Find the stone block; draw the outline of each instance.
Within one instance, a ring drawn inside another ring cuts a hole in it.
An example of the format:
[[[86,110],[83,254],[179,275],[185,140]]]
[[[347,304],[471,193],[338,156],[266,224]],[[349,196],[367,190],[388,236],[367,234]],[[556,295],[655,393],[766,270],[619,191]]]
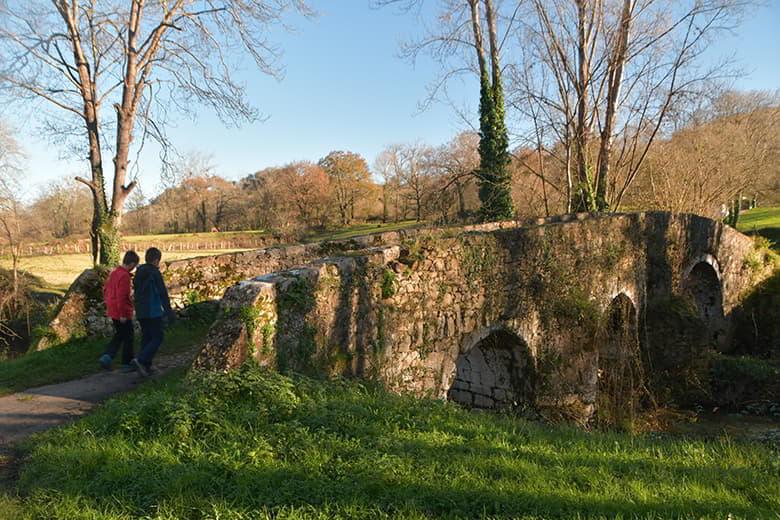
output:
[[[495,402],[492,398],[482,395],[474,395],[474,399],[473,403],[474,407],[487,409],[491,409],[495,407]]]

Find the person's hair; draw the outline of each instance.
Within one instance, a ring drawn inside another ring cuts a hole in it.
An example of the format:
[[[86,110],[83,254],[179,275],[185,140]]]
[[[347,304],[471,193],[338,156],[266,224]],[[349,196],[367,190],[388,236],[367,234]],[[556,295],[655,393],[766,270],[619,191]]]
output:
[[[145,262],[150,263],[160,260],[162,256],[161,251],[154,247],[150,247],[152,248],[147,249],[145,253]]]
[[[139,264],[140,260],[139,256],[134,250],[130,250],[125,253],[122,261],[123,265]]]

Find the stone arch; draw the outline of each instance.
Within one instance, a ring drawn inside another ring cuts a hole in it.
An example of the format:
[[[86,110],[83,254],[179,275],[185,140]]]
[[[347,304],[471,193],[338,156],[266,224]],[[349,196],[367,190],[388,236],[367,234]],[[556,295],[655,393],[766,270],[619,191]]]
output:
[[[682,284],[683,293],[694,301],[699,317],[704,324],[706,341],[713,346],[720,347],[724,346],[726,341],[726,325],[723,304],[723,291],[718,263],[710,254],[699,258],[697,262],[693,263],[687,271]]]
[[[518,335],[504,327],[489,327],[469,336],[464,344],[464,348],[456,360],[453,381],[447,393],[447,398],[470,408],[493,409],[506,409],[532,404],[533,384],[533,363],[527,343]]]
[[[640,391],[644,387],[643,382],[642,358],[640,350],[638,315],[637,309],[632,299],[626,294],[622,292],[613,298],[606,311],[606,321],[602,340],[599,344],[598,353],[598,369],[597,416],[600,423],[609,426],[628,426],[633,419],[640,403]]]

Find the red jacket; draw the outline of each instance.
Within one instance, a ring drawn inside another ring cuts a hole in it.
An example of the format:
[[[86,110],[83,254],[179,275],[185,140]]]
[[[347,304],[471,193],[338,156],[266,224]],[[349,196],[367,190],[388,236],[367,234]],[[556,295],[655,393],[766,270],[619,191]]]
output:
[[[113,319],[127,318],[132,320],[133,314],[133,304],[131,286],[131,276],[129,271],[120,265],[111,272],[104,286],[103,293],[107,311],[107,316]]]

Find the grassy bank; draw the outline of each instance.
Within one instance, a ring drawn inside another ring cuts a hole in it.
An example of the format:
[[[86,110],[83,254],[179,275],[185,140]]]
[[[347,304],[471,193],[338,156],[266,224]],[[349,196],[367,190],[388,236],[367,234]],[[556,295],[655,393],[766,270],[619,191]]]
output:
[[[467,412],[450,403],[397,396],[356,382],[320,382],[302,378],[290,379],[247,366],[238,372],[183,380],[180,375],[112,401],[86,419],[37,438],[28,444],[18,487],[0,501],[0,516],[34,519],[88,519],[413,518],[776,518],[780,507],[780,467],[776,453],[762,447],[723,440],[715,442],[588,433],[564,427],[544,426],[514,418]]]
[[[774,243],[774,250],[780,250],[780,207],[769,207],[765,208],[757,208],[741,213],[737,228],[741,231],[748,234],[757,234],[765,237]]]
[[[304,238],[303,242],[314,242],[330,240],[343,240],[369,234],[402,230],[424,225],[425,224],[412,220],[395,223],[373,223],[357,224],[341,228],[311,233]]]
[[[100,370],[97,360],[105,348],[107,338],[84,338],[70,341],[43,351],[29,353],[7,361],[0,362],[0,396],[30,388],[75,379]],[[181,351],[199,343],[205,335],[209,322],[190,320],[177,324],[166,332],[166,340],[158,353],[162,354]],[[136,350],[140,338],[136,337]]]

